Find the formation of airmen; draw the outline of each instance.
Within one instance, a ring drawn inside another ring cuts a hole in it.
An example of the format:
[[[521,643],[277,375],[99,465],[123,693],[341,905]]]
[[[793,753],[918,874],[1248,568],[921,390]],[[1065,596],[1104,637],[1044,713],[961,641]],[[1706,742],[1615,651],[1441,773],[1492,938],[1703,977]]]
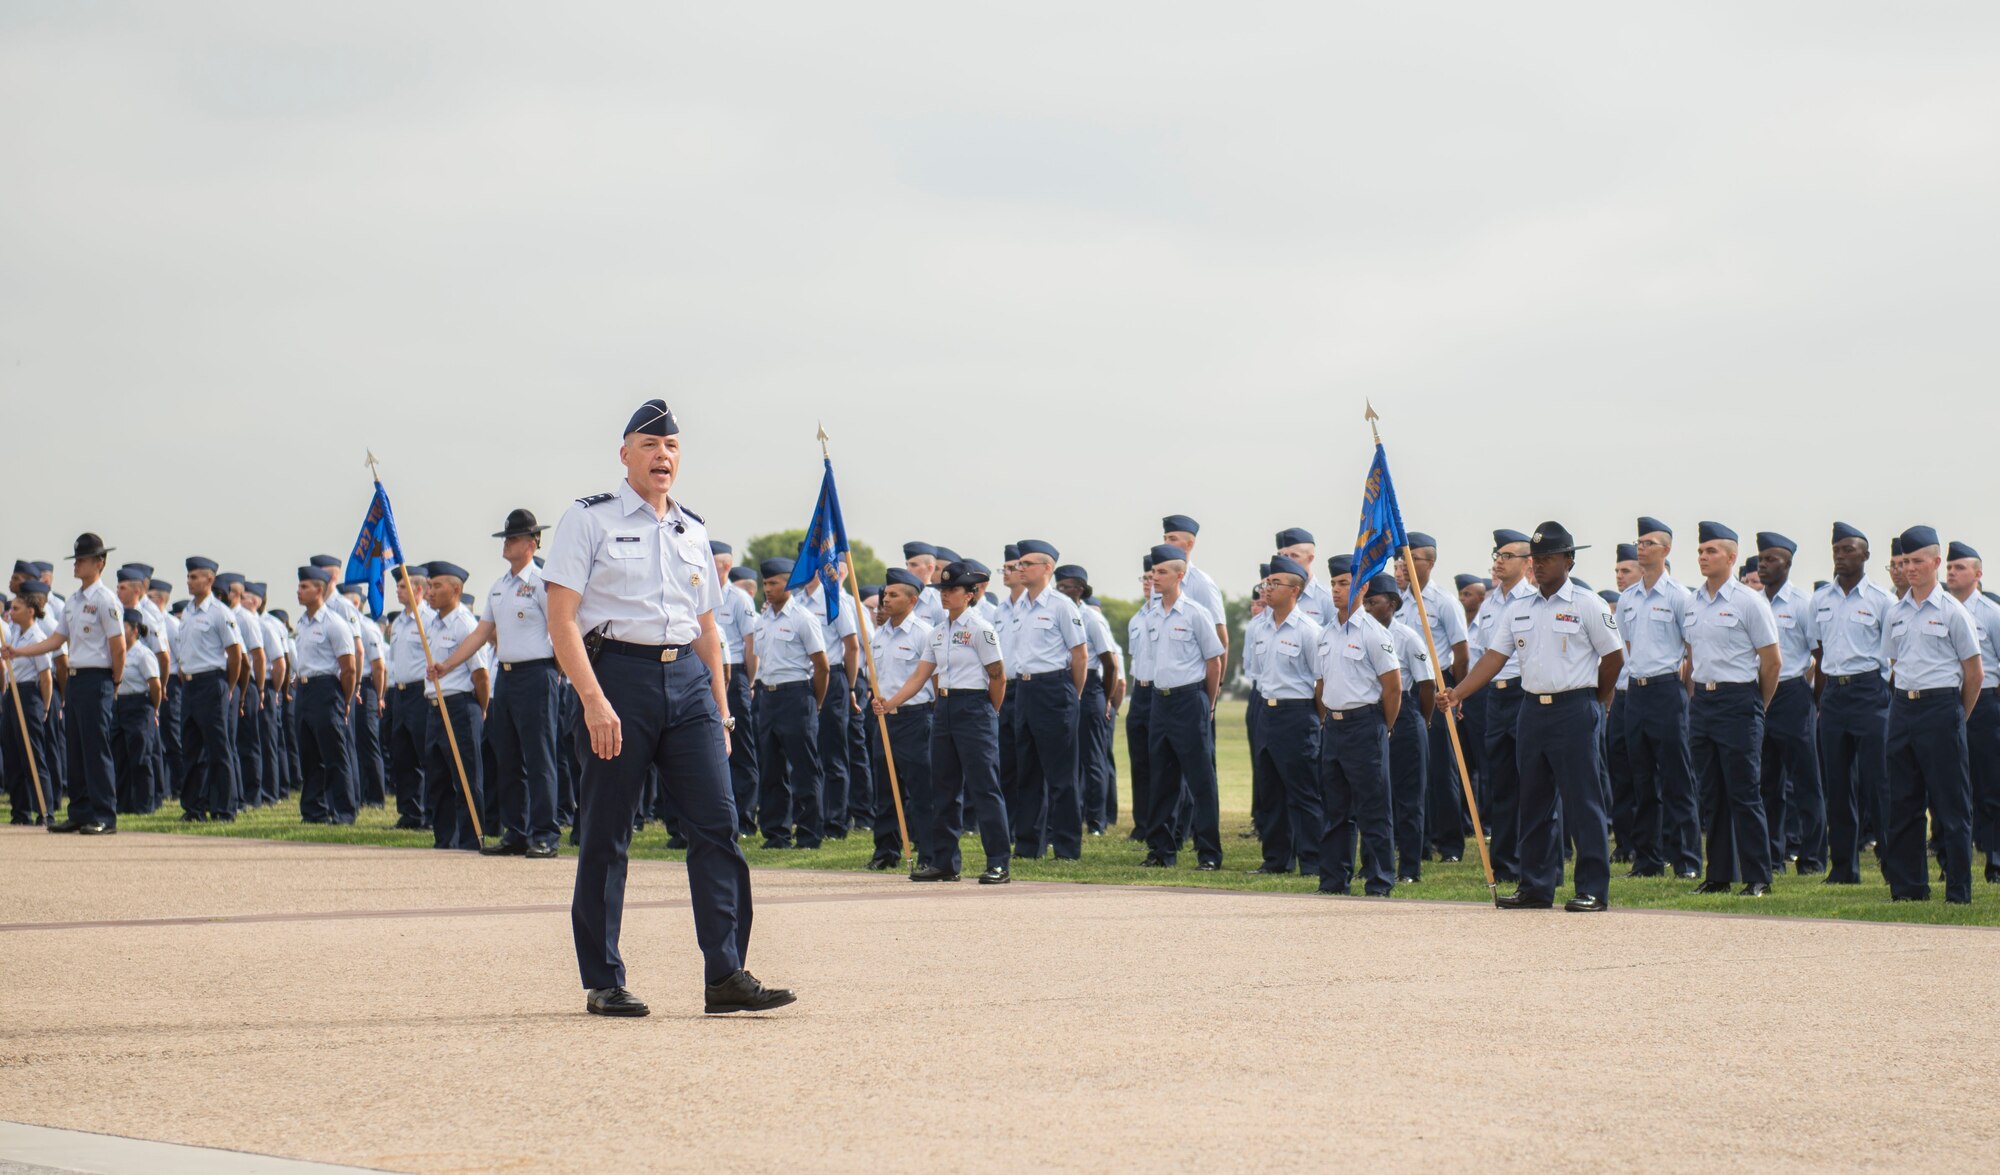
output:
[[[1552,907],[1568,867],[1574,912],[1606,909],[1611,869],[1699,881],[1693,892],[1763,895],[1784,872],[1854,885],[1871,848],[1896,900],[1925,900],[1934,853],[1951,902],[1969,901],[1976,848],[1988,882],[2000,881],[2000,604],[1981,590],[1979,553],[1918,525],[1894,539],[1886,589],[1868,578],[1869,540],[1844,522],[1831,531],[1835,579],[1806,590],[1791,581],[1792,539],[1760,532],[1745,564],[1736,531],[1712,521],[1697,528],[1698,586],[1671,577],[1672,527],[1646,516],[1615,553],[1616,590],[1594,591],[1574,574],[1578,546],[1560,524],[1494,532],[1490,573],[1436,583],[1437,542],[1416,531],[1390,573],[1356,584],[1346,553],[1320,562],[1309,530],[1282,529],[1254,588],[1241,653],[1259,873],[1316,875],[1321,892],[1381,895],[1421,882],[1426,861],[1460,861],[1472,832],[1472,791],[1507,908]],[[15,563],[3,631],[10,688],[0,754],[14,822],[94,836],[177,798],[183,821],[224,821],[297,794],[303,821],[341,825],[394,797],[399,828],[431,830],[435,846],[546,860],[579,831],[579,787],[592,746],[580,693],[558,662],[536,516],[517,508],[496,534],[502,565],[475,612],[466,567],[443,561],[398,567],[389,578],[401,609],[377,620],[364,613],[373,584],[337,581],[342,561],[322,554],[297,570],[296,620],[267,589],[201,555],[185,558],[185,599],[143,562],[111,567],[98,535],[75,540],[73,594],[55,593],[51,563]],[[872,870],[901,869],[907,828],[912,882],[957,882],[967,828],[980,834],[979,883],[1007,884],[1015,858],[1074,859],[1120,820],[1114,716],[1126,707],[1130,831],[1150,868],[1223,868],[1213,726],[1231,641],[1220,587],[1194,559],[1198,521],[1170,514],[1140,565],[1141,604],[1117,643],[1086,571],[1041,538],[1006,545],[998,571],[936,543],[910,541],[883,580],[834,605],[817,581],[790,592],[791,558],[738,567],[729,543],[706,541],[689,590],[714,588],[732,837],[808,851],[856,830],[873,834]],[[659,819],[673,848],[690,848],[690,818],[663,762],[637,777],[630,831]],[[639,550],[614,539],[606,557],[617,574],[640,574]]]

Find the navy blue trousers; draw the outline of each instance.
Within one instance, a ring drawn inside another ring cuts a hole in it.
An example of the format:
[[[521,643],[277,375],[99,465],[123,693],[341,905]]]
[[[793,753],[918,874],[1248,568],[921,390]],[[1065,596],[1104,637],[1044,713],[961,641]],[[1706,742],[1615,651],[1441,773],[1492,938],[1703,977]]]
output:
[[[451,735],[434,699],[424,699],[427,712],[424,769],[427,791],[426,806],[430,812],[435,848],[475,850],[480,847],[465,794],[470,789],[472,805],[484,810],[481,746],[484,722],[478,703],[470,691],[444,695],[449,716]],[[451,739],[454,735],[465,775],[462,782],[453,756]],[[348,796],[350,803],[353,795],[350,775]]]
[[[581,771],[581,763],[578,753],[577,732],[584,728],[580,701],[572,684],[564,677],[560,689],[558,707],[558,737],[556,755],[558,788],[557,805],[557,818],[560,825],[573,828],[576,817]],[[741,722],[732,735],[732,742],[741,739],[754,740],[754,727],[746,722]],[[753,822],[746,826],[745,833],[753,830],[755,806],[746,808],[739,805],[739,812],[743,819]],[[747,680],[742,688],[748,690]],[[754,793],[750,798],[754,806]]]
[[[1321,729],[1320,778],[1325,825],[1319,850],[1320,892],[1347,893],[1355,872],[1355,843],[1358,832],[1362,848],[1361,873],[1366,894],[1381,896],[1392,893],[1394,847],[1388,759],[1389,735],[1379,704],[1329,714]]]
[[[283,738],[283,700],[275,688],[267,686],[261,691],[258,734],[266,767],[263,796],[266,803],[276,803],[288,792],[290,785],[290,770],[289,757],[285,754]]]
[[[757,726],[753,716],[752,683],[741,662],[728,666],[729,678],[726,692],[729,714],[736,722],[731,732],[729,761],[733,793],[741,824],[740,833],[747,836],[755,831],[758,793],[758,747]],[[566,697],[574,692],[565,690]],[[573,799],[569,810],[573,811]]]
[[[354,774],[360,803],[382,807],[386,802],[385,774],[379,709],[380,699],[371,674],[360,682],[353,715],[355,761]],[[266,765],[266,788],[275,800],[275,787],[268,778],[272,771],[271,765]]]
[[[872,741],[870,735],[874,722],[871,706],[873,696],[865,668],[853,685],[853,692],[859,708],[849,707],[845,717],[847,732],[846,754],[849,773],[846,811],[834,814],[850,827],[871,828],[875,804]]]
[[[1689,710],[1689,750],[1697,775],[1708,824],[1706,881],[1768,884],[1772,878],[1768,831],[1760,788],[1760,768],[1764,731],[1764,715],[1760,689],[1755,683],[1723,684],[1712,690],[1697,684]]]
[[[1786,828],[1795,825],[1799,829],[1800,867],[1824,868],[1824,857],[1812,849],[1824,843],[1824,804],[1822,799],[1814,704],[1810,687],[1803,676],[1780,682],[1765,716],[1760,766],[1760,790],[1768,832],[1770,866],[1773,874],[1785,871],[1788,853]]]
[[[1405,693],[1395,729],[1391,734],[1390,757],[1392,808],[1397,860],[1396,877],[1415,880],[1421,878],[1421,863],[1426,847],[1426,815],[1430,792],[1429,731],[1413,690]]]
[[[15,823],[26,823],[30,817],[44,816],[43,803],[50,803],[49,748],[44,706],[38,682],[31,678],[19,686],[20,714],[0,714],[0,756],[4,756],[7,794]],[[0,703],[9,711],[15,710],[14,700],[0,697]],[[24,746],[21,714],[26,715],[27,741]],[[29,766],[31,756],[35,765],[32,773]],[[25,662],[16,662],[17,671]]]
[[[1208,697],[1202,684],[1197,683],[1170,689],[1154,688],[1149,717],[1149,754],[1153,776],[1154,814],[1147,840],[1150,851],[1170,865],[1175,864],[1182,836],[1178,821],[1184,795],[1190,832],[1199,863],[1220,865],[1223,857],[1219,827],[1219,803],[1216,775],[1211,758],[1214,746]]]
[[[499,790],[502,842],[511,845],[556,846],[561,834],[557,816],[556,744],[560,678],[553,658],[535,661],[503,663],[498,674],[484,732],[493,751],[497,772],[488,785]]]
[[[1692,875],[1701,869],[1700,826],[1690,749],[1687,693],[1678,676],[1669,674],[1651,678],[1643,686],[1634,678],[1628,685],[1625,714],[1626,749],[1631,769],[1634,800],[1633,869],[1643,876],[1671,868],[1678,874]]]
[[[1274,844],[1275,825],[1283,820],[1285,812],[1282,787],[1261,754],[1260,721],[1267,707],[1261,691],[1254,685],[1249,689],[1245,713],[1246,742],[1251,756],[1251,791],[1250,812],[1253,831],[1262,844],[1267,864],[1272,860],[1274,849],[1283,844],[1282,839]]]
[[[736,839],[738,825],[721,724],[707,665],[685,651],[672,663],[606,652],[595,660],[597,681],[620,721],[621,747],[617,757],[603,760],[590,750],[587,726],[580,734],[577,748],[582,766],[577,827],[579,848],[572,912],[572,928],[582,984],[588,990],[626,985],[619,941],[633,825],[649,775],[657,769],[661,787],[672,794],[681,833],[689,841],[686,864],[697,942],[703,954],[705,983],[718,983],[744,966],[752,921],[751,875]]]
[[[396,792],[398,815],[422,825],[429,825],[424,767],[424,755],[428,724],[428,711],[435,706],[424,695],[422,681],[400,685],[391,685],[387,718],[386,753],[390,782]]]
[[[300,791],[300,817],[307,822],[354,823],[358,805],[354,797],[352,765],[350,761],[339,679],[332,674],[307,681],[298,687],[297,696],[300,707],[301,759],[303,774]]]
[[[1518,881],[1520,877],[1520,777],[1517,749],[1517,723],[1523,696],[1519,678],[1490,684],[1487,692],[1486,735],[1484,760],[1487,773],[1486,828],[1490,835],[1490,859],[1497,879]]]
[[[1037,860],[1048,847],[1058,859],[1078,859],[1081,854],[1083,806],[1076,773],[1078,694],[1068,672],[1054,672],[1012,682],[1016,698],[1015,789],[1005,797],[1013,827],[1015,856]]]
[[[2000,861],[2000,844],[1995,843],[2000,834],[2000,691],[1989,688],[1983,691],[1966,726],[1969,769],[1974,801],[1973,829],[1975,847],[1984,853],[1989,869]]]
[[[1315,704],[1311,699],[1266,700],[1255,708],[1260,712],[1253,751],[1255,768],[1266,775],[1276,793],[1277,814],[1262,841],[1264,866],[1313,876],[1319,872],[1319,849],[1326,822],[1319,777],[1321,732]]]
[[[1152,785],[1149,746],[1152,687],[1134,682],[1129,694],[1125,723],[1131,796],[1130,809],[1132,821],[1131,839],[1143,841],[1151,825],[1153,810]]]
[[[1552,900],[1563,879],[1565,836],[1575,845],[1575,895],[1609,897],[1609,819],[1600,769],[1600,732],[1604,721],[1599,705],[1587,690],[1541,697],[1528,697],[1519,708],[1517,734],[1520,777],[1521,894]]]
[[[1611,829],[1621,858],[1630,859],[1635,838],[1636,812],[1631,766],[1625,740],[1627,690],[1620,689],[1615,692],[1613,701],[1603,726],[1602,750],[1609,787]]]
[[[97,822],[115,827],[117,818],[117,793],[113,746],[114,685],[108,668],[71,669],[66,690],[66,752],[70,790],[69,819],[77,823]]]
[[[848,754],[849,717],[852,709],[851,688],[844,668],[831,655],[827,693],[818,716],[816,733],[821,774],[820,800],[823,825],[820,831],[823,836],[844,836],[847,829],[848,792],[851,772]]]
[[[166,680],[160,727],[161,743],[165,772],[162,778],[163,798],[180,796],[183,759],[181,740],[182,706],[184,683],[178,673],[174,673]]]
[[[182,737],[183,766],[181,804],[186,812],[207,815],[219,815],[231,812],[230,801],[237,760],[228,737],[227,711],[231,697],[221,669],[196,674],[184,683]]]
[[[1429,730],[1429,787],[1425,826],[1429,845],[1441,857],[1462,858],[1468,826],[1468,814],[1465,810],[1464,792],[1446,724],[1448,719],[1441,707],[1433,716]],[[1460,723],[1460,745],[1469,757],[1472,751],[1468,723]]]
[[[1002,743],[999,719],[984,689],[954,690],[940,697],[933,715],[930,760],[932,797],[919,847],[923,863],[957,873],[962,871],[960,839],[967,816],[978,827],[988,868],[1008,867],[1012,858],[1007,803],[1001,786],[999,768]]]
[[[997,735],[998,739],[999,776],[1004,797],[1012,804],[1017,793],[1019,710],[1018,698],[1019,692],[1018,683],[1010,679],[1004,683],[1003,703],[998,715]],[[969,794],[962,801],[970,808],[975,808],[967,814],[975,822],[980,818],[975,807],[977,799]],[[1018,814],[1010,812],[1010,820],[1018,820]]]
[[[1077,732],[1077,777],[1079,781],[1084,825],[1087,829],[1100,832],[1114,823],[1116,807],[1115,785],[1111,771],[1110,750],[1112,723],[1106,712],[1107,698],[1100,672],[1086,675],[1086,687],[1078,703]]]
[[[1844,678],[1830,677],[1823,687],[1818,716],[1818,737],[1826,803],[1828,882],[1859,883],[1860,841],[1864,828],[1877,829],[1887,826],[1887,748],[1889,685],[1877,672]]]
[[[1931,816],[1944,874],[1947,901],[1971,901],[1972,795],[1967,757],[1966,718],[1956,690],[1917,699],[1893,692],[1887,727],[1888,809],[1880,863],[1893,897],[1928,899],[1930,892],[1926,838],[1926,811]]]
[[[870,816],[877,856],[903,858],[902,827],[907,826],[914,849],[922,846],[922,815],[927,811],[932,785],[932,703],[904,705],[883,718],[889,733],[888,751],[893,752],[896,783],[903,800],[903,825],[899,825],[880,733],[870,743],[875,806]]]
[[[155,809],[155,734],[154,709],[145,694],[131,694],[115,697],[113,714],[113,756],[118,798],[117,805],[120,813],[143,814]],[[139,649],[136,655],[150,655]]]
[[[822,784],[819,735],[819,709],[814,700],[812,682],[804,681],[757,687],[757,725],[760,786],[759,823],[768,842],[785,847],[792,845],[795,830],[799,847],[812,848],[821,845],[826,824],[822,814]]]
[[[232,797],[232,811],[259,805],[263,802],[264,772],[263,749],[257,733],[261,719],[261,688],[246,681],[237,685],[232,693],[229,715],[230,736],[237,753],[238,773]]]

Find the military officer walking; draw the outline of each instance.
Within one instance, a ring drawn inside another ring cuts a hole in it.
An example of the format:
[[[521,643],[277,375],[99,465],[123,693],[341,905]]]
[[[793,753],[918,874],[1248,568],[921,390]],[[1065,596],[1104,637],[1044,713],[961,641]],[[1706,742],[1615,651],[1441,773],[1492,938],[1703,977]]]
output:
[[[1765,714],[1777,689],[1781,669],[1776,627],[1769,603],[1761,594],[1733,577],[1739,547],[1736,532],[1721,523],[1703,521],[1698,528],[1698,561],[1705,583],[1690,596],[1683,621],[1693,691],[1689,716],[1689,746],[1708,823],[1707,876],[1694,893],[1726,894],[1737,879],[1743,880],[1742,896],[1764,896],[1771,882],[1768,828],[1759,785]]]

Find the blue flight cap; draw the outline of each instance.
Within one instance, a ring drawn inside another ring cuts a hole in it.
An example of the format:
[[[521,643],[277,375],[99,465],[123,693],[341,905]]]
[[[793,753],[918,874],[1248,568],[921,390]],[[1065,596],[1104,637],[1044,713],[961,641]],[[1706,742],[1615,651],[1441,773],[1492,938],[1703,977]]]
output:
[[[1054,576],[1056,580],[1071,579],[1087,583],[1089,579],[1088,571],[1080,565],[1066,564],[1055,567]]]
[[[214,591],[226,593],[229,587],[246,583],[245,577],[239,573],[229,572],[217,575],[213,582]]]
[[[264,582],[250,582],[245,584],[245,591],[260,598],[268,598],[268,584]]]
[[[169,611],[170,614],[177,617],[183,613],[189,602],[187,599],[175,600],[170,606]]]
[[[1022,557],[1031,554],[1043,555],[1054,561],[1059,560],[1059,552],[1057,548],[1043,540],[1029,539],[1019,540],[1018,546]],[[953,562],[961,561],[954,558]]]
[[[925,585],[917,576],[903,568],[889,568],[885,573],[885,587],[889,585],[900,585],[908,587],[919,594]]]
[[[1815,580],[1813,584],[1813,588],[1815,592],[1820,589],[1826,587],[1830,581],[1822,579],[1820,580]]]
[[[1265,563],[1260,563],[1258,567],[1258,578],[1260,581],[1269,577],[1271,573],[1271,564],[1267,562]]]
[[[1635,543],[1618,543],[1616,547],[1615,562],[1635,562],[1637,558],[1637,549]]]
[[[219,564],[211,559],[199,556],[191,556],[186,558],[185,565],[187,571],[203,570],[210,572],[215,572],[219,570]]]
[[[1280,555],[1274,555],[1269,563],[1266,575],[1273,574],[1287,574],[1296,576],[1303,581],[1308,578],[1308,571],[1297,562],[1287,557]],[[1301,541],[1312,541],[1309,538]]]
[[[1756,536],[1757,549],[1760,551],[1770,549],[1781,549],[1791,554],[1796,554],[1798,544],[1783,535],[1776,532],[1758,532]]]
[[[329,569],[338,569],[344,566],[343,561],[336,556],[323,554],[311,556],[308,562],[314,566]]]
[[[1369,579],[1363,598],[1383,596],[1400,599],[1401,593],[1392,574],[1379,573]]]
[[[1739,573],[1739,578],[1747,579],[1752,574],[1758,573],[1759,569],[1759,560],[1754,556],[1746,560]]]
[[[1016,561],[1020,558],[1021,552],[1018,543],[1007,543],[1003,549],[1003,559],[1006,561]]]
[[[1199,524],[1189,516],[1182,514],[1173,514],[1163,518],[1162,527],[1163,533],[1182,532],[1198,536]]]
[[[20,575],[30,575],[35,574],[32,564],[25,560],[17,560],[13,564],[13,574]]]
[[[754,581],[759,578],[758,572],[746,566],[736,566],[731,568],[728,575],[729,581],[733,583],[747,580]]]
[[[1901,535],[1902,553],[1911,554],[1928,547],[1941,545],[1935,528],[1924,525],[1918,525],[1907,528]]]
[[[1577,587],[1586,591],[1594,591],[1595,589],[1586,581],[1578,577],[1571,576],[1571,582]]]
[[[1151,549],[1151,557],[1154,568],[1165,562],[1176,561],[1186,562],[1187,557],[1186,553],[1176,546],[1169,544],[1158,544]]]
[[[711,539],[709,546],[711,555],[733,555],[733,547],[726,542]]]
[[[1154,558],[1150,553],[1142,557],[1142,572],[1149,572],[1153,569],[1154,563]]]
[[[343,594],[352,593],[366,595],[370,585],[365,581],[348,581],[339,584],[336,590]]]
[[[1712,521],[1701,521],[1698,525],[1698,543],[1705,543],[1713,541],[1738,541],[1738,533],[1724,524]]]
[[[272,608],[267,611],[267,615],[276,618],[283,624],[289,626],[290,620],[288,611],[281,608]],[[388,615],[385,619],[393,620],[395,616],[400,615],[400,612]]]
[[[396,574],[391,577],[400,580],[405,572],[410,578],[428,578],[429,572],[427,564],[405,564],[396,569]]]
[[[879,598],[883,590],[883,584],[862,584],[859,588],[859,594],[863,600],[874,598]]]
[[[433,561],[427,564],[427,573],[429,577],[434,578],[445,576],[456,578],[463,582],[469,579],[469,573],[459,565],[446,561]]]
[[[136,568],[141,571],[146,578],[150,579],[154,573],[154,568],[152,565],[136,562],[125,565]]]
[[[1086,597],[1083,602],[1085,606],[1101,609],[1101,604],[1097,597],[1093,595]]]
[[[903,557],[906,561],[912,559],[923,556],[936,557],[936,548],[931,544],[920,541],[905,542],[902,547]]]
[[[788,577],[792,572],[795,566],[795,561],[789,557],[778,556],[763,560],[759,566],[759,573],[762,578],[766,579],[783,576]]]
[[[1314,544],[1315,540],[1311,532],[1299,527],[1292,527],[1279,531],[1276,536],[1275,546],[1280,549],[1301,544]]]
[[[1891,538],[1890,552],[1892,556],[1899,556],[1904,554],[1903,538],[1899,535]]]
[[[19,589],[17,594],[32,600],[45,597],[51,589],[48,585],[38,580],[31,579],[23,582]]]
[[[158,592],[171,594],[173,587],[169,582],[162,579],[155,578],[148,581],[148,590],[151,592]]]
[[[1954,561],[1964,559],[1980,559],[1981,557],[1976,549],[1961,541],[1953,541],[1948,545],[1947,561]]]
[[[1619,593],[1612,589],[1603,589],[1598,591],[1597,595],[1607,603],[1615,607],[1620,603],[1621,598]]]
[[[1846,539],[1856,539],[1864,542],[1868,541],[1866,535],[1857,528],[1848,523],[1836,521],[1832,528],[1832,542],[1837,543]]]
[[[1352,574],[1352,557],[1351,552],[1330,556],[1328,560],[1328,570],[1331,577],[1337,577]]]
[[[31,572],[36,575],[49,575],[53,573],[54,567],[53,563],[46,561],[35,561],[30,564]]]
[[[676,435],[679,431],[677,422],[664,400],[655,398],[647,401],[634,411],[620,436],[642,434],[660,436]]]
[[[1454,576],[1455,587],[1461,591],[1475,584],[1484,585],[1485,581],[1484,577],[1468,573],[1460,573]]]
[[[1643,537],[1648,534],[1657,532],[1667,534],[1670,538],[1674,535],[1672,528],[1659,520],[1649,516],[1640,516],[1637,520],[1637,537]]]
[[[962,561],[960,556],[949,548],[941,545],[933,544],[934,557],[941,561],[949,563]]]
[[[121,611],[124,624],[135,626],[142,634],[145,630],[145,617],[135,608],[126,608]]]
[[[1430,548],[1435,550],[1438,544],[1433,537],[1423,532],[1409,531],[1406,535],[1407,545],[1413,550],[1423,548]]]
[[[134,582],[145,583],[150,577],[146,570],[130,564],[119,567],[116,573],[116,579],[118,583]]]
[[[1517,530],[1509,529],[1497,529],[1492,532],[1495,551],[1504,546],[1517,543],[1526,544],[1531,541],[1528,535]]]
[[[990,572],[985,566],[975,561],[967,560],[954,560],[945,568],[945,580],[938,586],[948,588],[971,589],[990,581]]]
[[[1982,590],[1980,594],[1987,599],[1997,604],[2000,604],[2000,595],[1992,591]]]
[[[330,584],[332,579],[331,575],[326,569],[309,565],[298,568],[297,574],[300,582],[314,582],[322,584]]]

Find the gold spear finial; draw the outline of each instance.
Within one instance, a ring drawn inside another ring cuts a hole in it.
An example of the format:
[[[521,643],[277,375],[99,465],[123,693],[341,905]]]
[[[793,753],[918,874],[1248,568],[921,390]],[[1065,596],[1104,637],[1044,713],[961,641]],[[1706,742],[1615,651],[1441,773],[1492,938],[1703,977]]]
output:
[[[1364,402],[1366,406],[1364,417],[1369,424],[1376,443],[1380,444],[1379,430],[1377,426],[1380,417],[1372,407],[1372,401],[1365,398]]]
[[[379,482],[378,458],[372,453],[372,449],[368,449],[365,464],[371,471],[371,475],[373,479]]]
[[[817,438],[822,447],[823,458],[830,459],[830,455],[828,449],[828,435],[823,426],[823,422],[819,422],[817,432]]]

